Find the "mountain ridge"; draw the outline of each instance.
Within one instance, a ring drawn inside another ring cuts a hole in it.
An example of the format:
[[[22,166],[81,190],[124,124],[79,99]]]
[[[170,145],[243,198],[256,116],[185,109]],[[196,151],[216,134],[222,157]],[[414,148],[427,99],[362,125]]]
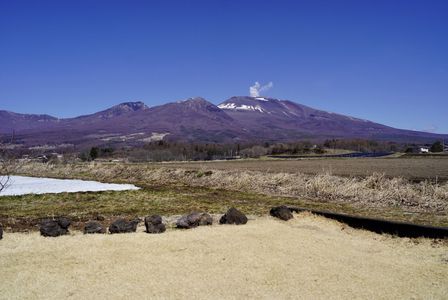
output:
[[[201,97],[195,97],[151,107],[140,101],[132,102],[124,102],[98,112],[71,118],[58,118],[43,114],[22,114],[0,110],[0,135],[5,137],[14,133],[17,142],[28,145],[71,143],[76,145],[106,143],[141,143],[151,141],[155,135],[171,141],[205,142],[217,143],[261,141],[278,142],[306,139],[347,138],[358,138],[413,142],[448,138],[448,135],[415,131],[395,128],[359,118],[317,109],[288,100],[284,100],[268,97],[234,96],[216,105]]]

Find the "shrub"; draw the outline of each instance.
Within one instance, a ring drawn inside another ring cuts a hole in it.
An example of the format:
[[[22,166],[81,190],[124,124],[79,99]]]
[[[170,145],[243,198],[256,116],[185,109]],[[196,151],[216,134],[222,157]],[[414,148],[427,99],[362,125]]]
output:
[[[435,141],[437,142],[433,143],[430,149],[431,152],[442,152],[443,150],[443,146],[441,142],[439,141]]]

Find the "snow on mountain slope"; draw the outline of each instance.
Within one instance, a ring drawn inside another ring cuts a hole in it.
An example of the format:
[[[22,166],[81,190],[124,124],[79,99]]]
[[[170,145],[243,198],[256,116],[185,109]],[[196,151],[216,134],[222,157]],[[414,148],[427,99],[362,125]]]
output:
[[[93,114],[67,119],[60,119],[45,115],[31,115],[0,111],[0,142],[9,142],[13,131],[15,141],[24,145],[72,144],[81,146],[104,143],[123,143],[128,144],[152,141],[154,133],[163,133],[162,139],[174,141],[208,142],[213,143],[238,143],[248,141],[293,141],[303,139],[348,138],[384,139],[394,141],[433,141],[437,139],[447,139],[448,135],[444,135],[396,129],[366,120],[316,109],[290,101],[259,96],[255,97],[241,96],[230,98],[217,106],[201,97],[192,98],[149,108],[142,102],[126,102]]]
[[[370,138],[410,139],[417,138],[425,135],[424,133],[406,130],[395,129],[384,125],[361,119],[316,109],[287,100],[280,100],[275,98],[239,96],[230,98],[217,106],[222,109],[230,116],[236,120],[254,136],[258,139],[268,138],[276,140],[286,140],[315,137],[347,137]],[[256,108],[258,109],[247,109],[245,108]]]
[[[225,103],[227,104],[222,104],[218,105],[219,108],[224,109],[246,110],[253,111],[258,111],[263,113],[264,111],[261,107],[260,105],[246,105],[244,104],[238,105],[234,103]]]

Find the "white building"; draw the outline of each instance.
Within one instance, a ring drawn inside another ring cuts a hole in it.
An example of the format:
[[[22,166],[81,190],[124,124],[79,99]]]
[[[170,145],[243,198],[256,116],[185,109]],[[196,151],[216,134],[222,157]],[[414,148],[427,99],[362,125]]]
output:
[[[419,147],[419,153],[429,153],[429,148],[427,147]]]

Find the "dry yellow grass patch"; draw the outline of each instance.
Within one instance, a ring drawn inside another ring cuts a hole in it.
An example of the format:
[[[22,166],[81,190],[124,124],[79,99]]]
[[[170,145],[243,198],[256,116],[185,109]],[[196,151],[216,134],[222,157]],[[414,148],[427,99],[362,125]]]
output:
[[[137,184],[156,185],[166,185],[181,184],[198,187],[209,187],[219,189],[259,193],[269,195],[295,197],[303,199],[313,199],[337,203],[349,203],[358,207],[382,208],[395,207],[400,207],[413,212],[429,212],[447,215],[448,207],[448,181],[442,184],[425,181],[415,184],[402,177],[389,178],[381,173],[374,173],[364,177],[346,177],[334,176],[330,172],[324,171],[311,175],[298,172],[294,173],[250,171],[229,169],[220,170],[207,168],[196,170],[163,167],[153,164],[107,164],[99,163],[58,165],[29,163],[21,166],[19,173],[32,176],[53,176],[63,178],[83,178],[108,182],[115,181]]]
[[[447,245],[435,245],[429,240],[420,240],[418,244],[410,240],[377,235],[369,232],[351,229],[333,221],[307,214],[299,214],[294,220],[283,222],[268,218],[251,221],[245,226],[222,226],[202,227],[187,231],[170,231],[160,235],[150,235],[140,232],[134,234],[85,236],[79,233],[57,238],[42,238],[37,233],[25,234],[6,234],[0,244],[0,299],[92,299],[179,298],[216,299],[257,298],[387,298],[391,299],[406,298],[446,299],[448,295],[448,249]]]

